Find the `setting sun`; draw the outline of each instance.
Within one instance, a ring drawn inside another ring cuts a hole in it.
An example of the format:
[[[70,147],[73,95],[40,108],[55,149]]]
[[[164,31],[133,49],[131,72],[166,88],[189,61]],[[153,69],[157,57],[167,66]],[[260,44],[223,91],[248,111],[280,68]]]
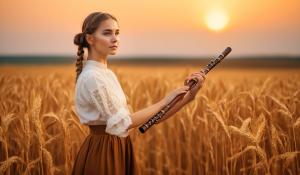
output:
[[[220,9],[213,9],[209,11],[208,12],[205,16],[205,22],[207,26],[210,30],[217,31],[219,31],[223,29],[227,26],[229,19],[228,15],[222,10]]]

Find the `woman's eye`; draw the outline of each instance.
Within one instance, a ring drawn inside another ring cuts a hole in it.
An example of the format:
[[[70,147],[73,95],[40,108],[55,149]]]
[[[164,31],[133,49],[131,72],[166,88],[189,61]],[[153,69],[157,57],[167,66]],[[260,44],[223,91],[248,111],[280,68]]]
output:
[[[104,35],[110,35],[112,33],[104,33]],[[118,33],[114,33],[117,35],[121,34],[117,32]]]

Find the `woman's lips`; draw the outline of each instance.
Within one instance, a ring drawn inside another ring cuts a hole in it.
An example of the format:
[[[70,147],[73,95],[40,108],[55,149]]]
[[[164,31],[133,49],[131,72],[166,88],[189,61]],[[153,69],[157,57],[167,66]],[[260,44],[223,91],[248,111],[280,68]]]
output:
[[[119,48],[117,46],[113,46],[109,48],[115,49]]]

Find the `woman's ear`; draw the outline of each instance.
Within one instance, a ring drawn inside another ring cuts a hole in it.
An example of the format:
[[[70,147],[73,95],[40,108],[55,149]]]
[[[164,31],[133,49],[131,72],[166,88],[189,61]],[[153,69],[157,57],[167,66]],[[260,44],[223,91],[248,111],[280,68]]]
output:
[[[85,38],[87,42],[89,45],[93,45],[94,41],[94,39],[93,35],[89,34],[86,34]]]

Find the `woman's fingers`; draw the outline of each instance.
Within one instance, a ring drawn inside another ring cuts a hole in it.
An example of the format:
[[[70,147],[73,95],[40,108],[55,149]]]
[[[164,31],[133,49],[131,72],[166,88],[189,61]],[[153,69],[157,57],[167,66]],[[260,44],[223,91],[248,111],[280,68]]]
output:
[[[185,79],[184,85],[188,85],[186,84],[192,79],[196,78],[198,76],[196,75],[192,75],[188,77]]]
[[[205,80],[205,76],[201,74],[196,74],[192,76],[191,75],[191,79],[195,79],[194,78],[198,79],[198,81],[204,81]]]
[[[185,94],[188,92],[189,88],[189,86],[184,86],[180,87],[174,90],[171,94],[171,98],[173,99],[177,97],[178,95]]]
[[[183,86],[178,88],[176,89],[178,90],[176,90],[178,94],[185,93],[188,91],[189,87],[190,86]]]
[[[184,83],[187,87],[188,82],[192,79],[194,79],[198,80],[196,85],[188,91],[187,92],[185,96],[187,96],[192,99],[194,99],[197,93],[202,86],[206,78],[206,73],[205,75],[204,71],[199,71],[201,72],[195,72],[191,74],[191,75],[186,78]]]
[[[188,82],[189,81],[192,79],[197,78],[199,80],[204,79],[204,81],[206,77],[204,72],[202,71],[200,72],[195,72],[193,73],[185,79],[184,84],[186,85]]]
[[[176,89],[180,90],[188,90],[189,86],[183,86]]]
[[[198,72],[193,74],[195,76],[199,76],[203,77],[204,80],[205,78],[205,74],[201,72]]]

